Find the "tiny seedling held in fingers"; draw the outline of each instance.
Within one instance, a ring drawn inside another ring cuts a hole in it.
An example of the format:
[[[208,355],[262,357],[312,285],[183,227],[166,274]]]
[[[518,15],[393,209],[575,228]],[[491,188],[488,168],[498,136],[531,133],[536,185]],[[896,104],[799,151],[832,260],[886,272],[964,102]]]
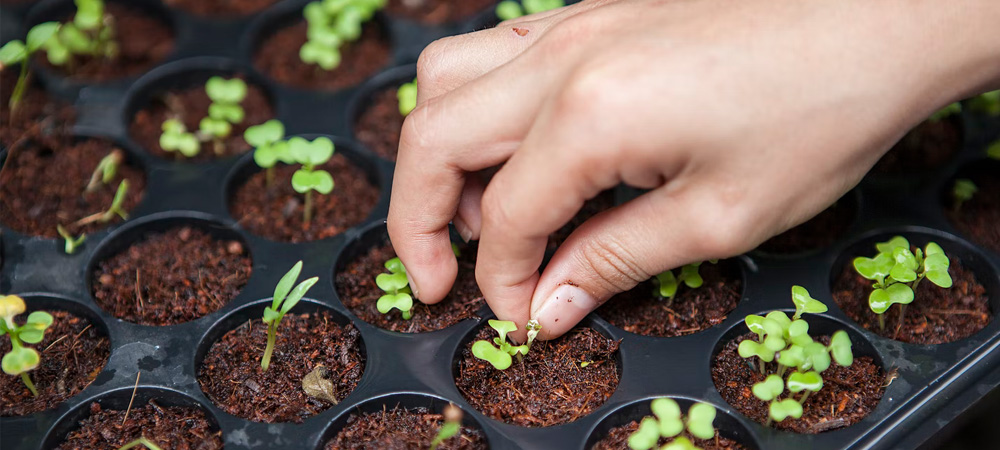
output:
[[[102,184],[110,184],[114,178],[120,165],[124,159],[124,155],[121,149],[113,149],[110,153],[100,160],[97,166],[93,172],[84,192],[91,192],[95,190]]]
[[[516,346],[506,340],[507,334],[515,331],[519,328],[514,322],[491,319],[487,324],[497,332],[499,336],[493,339],[493,343],[483,340],[474,342],[471,349],[474,356],[479,359],[489,362],[498,370],[505,370],[511,366],[513,356],[517,356],[519,360],[527,354],[534,339],[541,329],[541,325],[536,321],[529,321],[526,327],[529,331],[528,339],[525,344]]]
[[[405,117],[416,107],[417,101],[417,80],[415,79],[411,82],[403,84],[397,89],[397,97],[400,114]]]
[[[57,225],[57,232],[65,240],[64,250],[66,254],[70,255],[74,254],[79,247],[82,246],[86,239],[86,234],[82,234],[76,238],[71,234],[61,225]]]
[[[46,22],[34,26],[28,32],[24,41],[16,40],[9,41],[0,48],[0,69],[20,63],[20,70],[18,78],[9,100],[9,105],[12,117],[17,109],[30,81],[31,75],[29,62],[33,53],[42,48],[55,37],[60,27],[58,22]]]
[[[273,119],[259,125],[248,127],[244,133],[244,140],[254,148],[253,158],[256,164],[266,170],[266,183],[269,188],[273,183],[275,165],[279,162],[286,164],[294,164],[295,160],[291,155],[288,142],[284,140],[285,128],[282,122]]]
[[[42,311],[36,311],[29,314],[24,324],[18,326],[14,320],[16,316],[25,312],[26,306],[22,298],[14,295],[0,296],[0,335],[6,335],[11,343],[12,349],[2,357],[2,370],[9,375],[19,376],[34,397],[38,393],[28,373],[39,365],[41,355],[35,349],[23,346],[25,344],[37,344],[43,340],[45,330],[53,323],[53,318],[49,313]]]
[[[667,398],[659,398],[652,401],[650,405],[653,416],[647,416],[641,420],[639,428],[629,436],[628,443],[629,448],[633,450],[646,450],[653,449],[661,438],[674,440],[669,445],[677,442],[679,446],[674,448],[697,449],[688,437],[705,440],[713,438],[717,433],[713,423],[717,413],[716,409],[711,405],[703,403],[696,403],[689,408],[687,416],[683,416],[679,405],[675,400]]]
[[[309,278],[296,285],[295,284],[301,272],[303,262],[299,261],[280,279],[275,288],[272,304],[264,309],[263,322],[268,324],[267,344],[260,365],[265,372],[268,368],[275,344],[278,327],[283,316],[302,299],[308,290],[318,281],[318,277]]]
[[[455,436],[460,432],[461,426],[461,422],[463,415],[462,410],[453,404],[449,403],[445,408],[443,414],[444,418],[444,422],[430,445],[430,450],[436,450],[441,443]]]
[[[329,172],[315,168],[330,160],[335,150],[334,144],[329,138],[319,137],[312,141],[299,137],[293,137],[288,141],[291,158],[302,166],[293,174],[291,182],[293,189],[306,197],[303,209],[303,223],[310,224],[313,214],[313,191],[326,196],[334,189],[334,181]]]
[[[495,12],[498,18],[502,20],[509,20],[528,15],[559,8],[565,6],[565,0],[524,0],[520,3],[512,0],[506,0],[499,3],[496,8]]]
[[[195,156],[200,152],[201,144],[197,136],[193,133],[188,132],[185,126],[180,120],[174,119],[168,119],[162,124],[161,128],[163,132],[160,137],[159,142],[161,148],[167,152],[175,152],[178,157],[182,156],[190,158]]]
[[[128,188],[128,181],[123,179],[120,183],[109,209],[104,212],[95,214],[84,218],[75,223],[79,226],[96,222],[107,223],[114,219],[116,215],[120,217],[124,220],[128,218],[128,214],[123,209],[124,202],[127,196]]]
[[[953,208],[955,212],[959,211],[964,203],[972,199],[974,195],[978,192],[978,188],[972,180],[966,179],[956,179],[951,190],[953,201],[954,201]]]

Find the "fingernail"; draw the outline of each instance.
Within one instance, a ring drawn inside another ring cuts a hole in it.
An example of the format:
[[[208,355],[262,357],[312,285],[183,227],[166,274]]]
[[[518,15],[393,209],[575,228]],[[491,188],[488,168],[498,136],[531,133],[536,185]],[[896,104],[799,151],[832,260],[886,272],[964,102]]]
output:
[[[459,217],[455,217],[453,220],[453,224],[456,230],[464,242],[467,243],[470,241],[473,235],[472,229]]]
[[[413,297],[419,299],[418,287],[417,286],[409,273],[410,272],[406,272],[406,277],[408,281],[408,286],[410,287],[411,293]]]
[[[542,325],[542,333],[549,335],[560,335],[568,331],[598,306],[596,299],[589,293],[577,286],[570,284],[562,284],[556,288],[534,314],[534,318]]]

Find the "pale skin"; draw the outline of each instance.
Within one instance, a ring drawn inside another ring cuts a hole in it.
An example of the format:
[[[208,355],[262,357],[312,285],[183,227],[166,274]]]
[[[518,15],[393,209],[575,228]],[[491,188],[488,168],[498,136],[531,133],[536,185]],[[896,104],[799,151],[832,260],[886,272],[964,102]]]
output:
[[[451,221],[464,239],[480,241],[476,278],[494,314],[521,327],[532,317],[542,323],[542,340],[562,335],[607,299],[663,271],[689,263],[739,254],[815,215],[856,185],[886,150],[907,131],[944,105],[1000,86],[1000,1],[986,0],[586,0],[578,4],[500,24],[496,28],[437,41],[425,50],[418,63],[418,106],[404,122],[387,225],[395,249],[405,265],[416,297],[427,304],[442,301],[456,278],[457,265],[449,244],[448,225]],[[586,200],[621,183],[649,190],[647,194],[588,220],[562,244],[543,273],[539,273],[547,236],[572,218]],[[489,180],[476,173],[502,165]]]

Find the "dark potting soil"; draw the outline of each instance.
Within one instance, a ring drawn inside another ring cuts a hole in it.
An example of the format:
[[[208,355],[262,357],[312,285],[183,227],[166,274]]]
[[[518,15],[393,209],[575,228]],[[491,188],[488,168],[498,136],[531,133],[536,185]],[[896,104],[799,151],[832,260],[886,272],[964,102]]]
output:
[[[605,437],[594,445],[590,450],[629,450],[628,439],[639,427],[639,421],[633,421],[628,424],[613,428]],[[687,436],[695,446],[703,450],[745,450],[746,448],[738,442],[719,435],[717,430],[715,438],[706,440],[696,439],[690,436]],[[658,442],[656,449],[674,440],[661,438]]]
[[[346,44],[340,48],[342,60],[339,66],[330,72],[316,66],[301,62],[298,49],[307,41],[307,26],[304,20],[279,30],[265,39],[258,49],[254,57],[254,65],[272,78],[282,83],[301,88],[334,90],[341,89],[358,84],[387,65],[390,58],[390,45],[378,24],[374,21],[365,25],[361,36],[357,41]]]
[[[12,114],[9,103],[19,76],[19,65],[0,70],[0,145],[6,148],[19,147],[31,139],[36,141],[68,135],[75,120],[75,111],[72,105],[51,98],[45,91],[29,80],[23,96]]]
[[[962,148],[963,133],[959,116],[952,116],[936,122],[925,121],[909,132],[885,154],[873,168],[871,172],[887,175],[897,175],[910,174],[915,171],[924,171],[937,169],[942,167]]]
[[[979,190],[969,201],[964,202],[959,210],[955,211],[953,203],[948,203],[948,219],[964,234],[971,237],[976,242],[1000,254],[1000,175],[983,175],[971,177]]]
[[[443,329],[466,319],[475,318],[478,310],[485,304],[485,300],[477,285],[475,277],[475,265],[477,250],[475,245],[466,246],[461,249],[457,279],[448,296],[437,304],[427,305],[415,300],[411,319],[403,320],[396,309],[387,314],[381,314],[377,309],[377,301],[384,293],[374,282],[378,274],[388,273],[383,264],[396,255],[390,244],[374,247],[350,263],[336,275],[335,285],[341,300],[354,314],[364,321],[389,330],[408,333],[433,331]]]
[[[698,270],[705,282],[700,288],[692,289],[682,284],[672,301],[667,301],[655,295],[656,285],[651,281],[644,282],[631,290],[614,296],[599,309],[597,313],[610,323],[629,332],[650,336],[665,337],[682,336],[704,330],[724,321],[729,312],[735,309],[741,297],[742,283],[739,266],[735,261],[724,260],[715,265],[705,261]]]
[[[426,24],[439,24],[458,21],[470,17],[491,7],[496,4],[498,0],[389,0],[386,9],[388,14],[405,17]]]
[[[914,301],[906,307],[903,325],[899,326],[900,305],[893,305],[885,314],[885,329],[881,331],[878,321],[878,315],[871,311],[868,301],[873,282],[858,275],[852,265],[845,265],[832,287],[833,299],[848,316],[866,329],[884,337],[914,344],[937,344],[955,341],[972,335],[988,325],[992,318],[988,296],[985,289],[976,279],[972,272],[964,268],[956,258],[951,258],[949,273],[953,279],[953,286],[948,289],[943,289],[926,280],[919,284]]]
[[[174,33],[165,23],[137,8],[126,6],[119,2],[106,2],[106,13],[113,17],[115,41],[119,45],[117,55],[111,59],[87,56],[74,56],[72,62],[62,66],[53,66],[48,60],[44,52],[36,52],[36,61],[59,74],[68,75],[75,80],[97,82],[112,80],[141,74],[166,58],[174,49]]]
[[[807,434],[814,434],[846,427],[858,422],[876,407],[884,393],[887,374],[869,357],[856,355],[852,366],[844,367],[834,363],[822,375],[824,385],[820,391],[810,394],[803,406],[803,413],[800,419],[788,418],[781,422],[775,422],[770,425],[778,429]],[[758,369],[752,369],[746,360],[737,354],[737,346],[742,340],[758,338],[754,334],[748,333],[731,341],[713,358],[712,373],[713,381],[722,398],[746,416],[762,424],[768,423],[768,404],[754,396],[751,391],[752,386],[765,378]],[[824,344],[829,344],[829,336],[813,337]]]
[[[300,422],[333,406],[332,402],[307,395],[302,386],[302,379],[319,365],[325,366],[328,380],[333,382],[335,398],[340,402],[355,388],[363,373],[365,362],[360,347],[360,334],[353,325],[339,326],[327,311],[310,314],[287,314],[280,323],[275,346],[268,370],[263,372],[260,365],[267,341],[267,326],[257,317],[228,332],[209,349],[199,369],[198,381],[203,391],[214,403],[228,413],[256,422]]]
[[[92,289],[95,300],[101,308],[120,319],[144,325],[172,325],[194,320],[217,310],[236,297],[251,275],[252,265],[250,255],[239,241],[218,241],[206,232],[192,227],[176,227],[162,233],[150,233],[127,248],[99,262],[92,276]]]
[[[211,16],[235,16],[246,15],[260,11],[265,9],[278,0],[164,0],[165,4],[170,7],[180,9],[193,14]]]
[[[857,211],[857,207],[853,199],[842,198],[835,203],[811,219],[778,235],[773,237],[759,246],[756,250],[770,254],[794,254],[828,247],[844,234],[853,222]]]
[[[190,133],[198,130],[200,121],[207,116],[209,107],[212,103],[205,90],[204,84],[182,90],[170,92],[154,99],[134,116],[130,126],[130,136],[146,150],[160,158],[199,161],[206,161],[241,154],[252,148],[243,138],[243,133],[248,127],[260,124],[274,117],[273,109],[262,89],[255,85],[247,83],[247,96],[241,104],[245,112],[244,120],[240,123],[232,126],[232,131],[217,154],[214,144],[210,142],[203,143],[200,152],[192,158],[186,158],[179,153],[164,151],[159,144],[163,122],[171,118],[180,118]]]
[[[0,216],[6,226],[23,233],[51,238],[59,237],[56,225],[62,225],[72,234],[91,233],[108,225],[97,221],[82,225],[76,223],[86,217],[105,212],[110,207],[121,180],[128,179],[128,191],[122,209],[127,212],[132,210],[139,202],[144,193],[145,177],[143,171],[125,162],[120,166],[111,184],[101,184],[91,192],[84,192],[99,161],[117,148],[111,142],[98,139],[75,140],[66,138],[26,142],[23,146],[11,148],[0,172]],[[121,218],[116,214],[109,223],[122,222]]]
[[[397,92],[398,86],[394,86],[375,93],[370,100],[370,103],[357,119],[354,125],[354,132],[357,139],[379,156],[391,161],[396,161],[402,126],[405,118],[399,111]]]
[[[616,359],[619,342],[607,338],[594,329],[579,327],[552,341],[536,341],[521,362],[515,360],[508,369],[501,371],[494,368],[491,363],[475,358],[470,351],[475,340],[493,340],[497,335],[493,328],[483,327],[462,351],[455,376],[457,388],[475,409],[499,421],[525,427],[546,427],[572,422],[590,413],[602,405],[616,390],[620,377]]]
[[[353,413],[348,419],[348,424],[331,440],[326,443],[325,450],[415,450],[429,449],[444,422],[443,415],[431,412],[426,408],[405,409],[398,406],[392,409],[358,415]],[[472,450],[489,448],[484,435],[481,431],[462,426],[459,434],[442,442],[437,448],[441,450]]]
[[[566,224],[561,228],[549,236],[546,248],[546,252],[553,252],[567,239],[572,232],[587,220],[601,212],[610,209],[615,206],[615,196],[613,190],[608,190],[600,193],[596,197],[585,202],[579,212]]]
[[[204,412],[199,408],[175,406],[171,407],[160,406],[156,400],[150,400],[145,406],[133,405],[131,409],[125,410],[104,409],[96,402],[91,404],[89,417],[81,421],[79,428],[69,433],[64,442],[56,450],[105,449],[117,449],[141,437],[145,438],[165,449],[182,450],[214,450],[224,448],[220,430],[212,424]]]
[[[110,352],[110,340],[87,320],[64,311],[48,311],[53,317],[54,321],[46,330],[41,343],[28,345],[39,352],[41,357],[38,367],[28,373],[38,392],[34,397],[18,376],[12,376],[5,373],[0,376],[0,416],[20,416],[54,408],[67,399],[79,393],[94,380],[107,362]],[[12,348],[9,338],[0,341],[0,353],[7,354]],[[21,325],[28,315],[22,314],[14,320]]]
[[[380,190],[371,184],[361,169],[353,165],[342,154],[336,153],[329,162],[319,167],[331,173],[336,186],[330,194],[323,195],[313,192],[314,205],[312,221],[306,226],[303,215],[304,197],[292,188],[291,179],[298,166],[278,165],[274,170],[274,180],[271,187],[267,187],[266,170],[256,173],[234,191],[230,203],[230,212],[243,228],[257,235],[278,241],[299,242],[318,240],[334,236],[362,222],[371,212],[378,200]]]

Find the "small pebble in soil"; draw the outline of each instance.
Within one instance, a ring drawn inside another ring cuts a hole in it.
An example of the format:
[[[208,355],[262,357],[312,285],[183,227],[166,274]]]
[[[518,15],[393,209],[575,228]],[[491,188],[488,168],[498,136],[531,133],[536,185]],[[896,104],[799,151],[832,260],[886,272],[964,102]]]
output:
[[[444,417],[425,408],[404,409],[397,406],[389,410],[358,414],[351,414],[347,421],[347,425],[332,439],[324,446],[325,450],[359,450],[368,449],[393,450],[428,449],[444,422]],[[489,448],[483,431],[462,426],[457,435],[442,442],[437,448],[441,450],[472,450]]]
[[[64,441],[58,446],[56,450],[107,449],[117,449],[141,437],[145,438],[165,449],[214,450],[223,448],[222,434],[217,425],[200,408],[161,405],[158,400],[149,400],[146,405],[133,405],[129,410],[105,409],[97,402],[90,404],[90,416],[80,421],[78,428],[70,432]]]

